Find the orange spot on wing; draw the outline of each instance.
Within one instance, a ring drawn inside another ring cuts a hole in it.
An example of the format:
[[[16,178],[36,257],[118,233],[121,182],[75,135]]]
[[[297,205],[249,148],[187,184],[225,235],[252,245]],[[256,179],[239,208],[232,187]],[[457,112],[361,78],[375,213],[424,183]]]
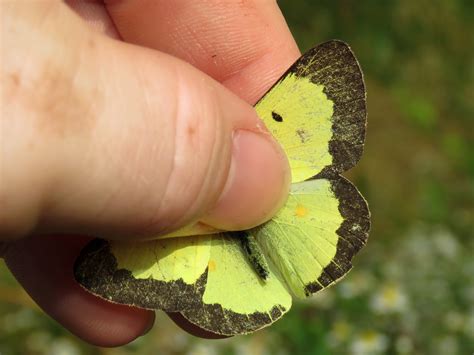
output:
[[[208,270],[211,272],[216,270],[216,264],[214,260],[210,260],[208,264]]]
[[[302,217],[306,216],[308,212],[307,208],[302,205],[297,205],[295,212],[295,215],[298,217]]]

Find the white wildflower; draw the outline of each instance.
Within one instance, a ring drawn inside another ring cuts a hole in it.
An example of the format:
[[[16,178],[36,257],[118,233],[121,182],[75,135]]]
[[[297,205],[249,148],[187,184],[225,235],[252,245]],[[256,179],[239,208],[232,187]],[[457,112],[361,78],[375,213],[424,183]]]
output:
[[[356,355],[371,355],[382,354],[387,349],[388,345],[388,340],[386,336],[371,330],[369,330],[357,336],[353,342],[350,347],[351,354]]]
[[[55,340],[51,346],[51,348],[48,353],[51,355],[79,355],[80,351],[78,347],[70,340],[66,338],[61,338],[56,340]]]
[[[352,328],[350,324],[346,321],[345,320],[341,320],[334,323],[332,328],[330,332],[328,333],[327,340],[330,345],[330,346],[335,347],[347,341],[349,338],[352,332]]]
[[[404,311],[407,307],[408,302],[407,297],[399,285],[395,284],[386,284],[381,287],[381,289],[376,292],[371,299],[370,304],[371,307],[375,312],[383,314],[400,312]]]
[[[452,233],[444,228],[441,228],[436,231],[433,234],[432,240],[439,254],[449,259],[453,259],[457,256],[460,249],[459,241],[456,238]]]
[[[216,348],[213,344],[214,343],[198,343],[192,347],[187,353],[187,355],[216,355],[219,353],[218,352]]]
[[[374,277],[370,273],[364,272],[355,272],[349,275],[342,283],[338,284],[337,289],[339,293],[342,297],[347,299],[355,297],[371,289],[374,283]]]

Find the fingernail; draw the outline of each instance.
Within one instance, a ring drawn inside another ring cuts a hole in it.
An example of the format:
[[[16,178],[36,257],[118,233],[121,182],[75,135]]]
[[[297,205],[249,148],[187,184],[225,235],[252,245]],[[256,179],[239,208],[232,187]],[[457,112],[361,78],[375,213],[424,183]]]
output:
[[[205,223],[217,228],[227,230],[238,230],[251,228],[264,222],[272,217],[281,207],[286,200],[288,194],[291,177],[290,170],[286,156],[277,142],[267,133],[257,133],[246,130],[238,130],[234,132],[232,158],[228,177],[222,193],[216,205],[207,217],[203,219]]]

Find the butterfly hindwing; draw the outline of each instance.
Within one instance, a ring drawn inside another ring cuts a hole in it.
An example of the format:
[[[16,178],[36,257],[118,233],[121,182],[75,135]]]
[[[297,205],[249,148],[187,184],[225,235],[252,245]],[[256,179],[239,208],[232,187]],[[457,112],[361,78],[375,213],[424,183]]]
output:
[[[293,184],[288,201],[272,220],[251,230],[261,248],[274,265],[292,293],[298,297],[305,297],[335,282],[349,271],[352,266],[352,257],[365,245],[370,225],[367,204],[355,187],[345,179],[339,176],[329,179],[324,178],[305,181],[297,184]]]
[[[269,275],[263,278],[242,250],[241,233],[225,233],[215,236],[211,244],[211,252],[208,268],[208,276],[201,304],[181,313],[189,320],[200,327],[218,334],[228,335],[245,334],[269,325],[281,317],[291,306],[290,292],[301,299],[335,283],[351,269],[353,257],[366,243],[370,226],[369,213],[366,202],[354,186],[342,176],[328,178],[319,178],[292,185],[291,191],[286,204],[271,221],[248,231],[251,236],[256,239],[269,265]]]
[[[362,153],[365,135],[366,115],[366,97],[363,77],[358,62],[348,45],[340,41],[333,40],[319,45],[305,53],[262,98],[256,105],[257,112],[276,139],[282,146],[288,157],[292,172],[293,182],[299,182],[317,175],[331,176],[353,167],[359,159]]]
[[[245,334],[268,326],[284,315],[291,306],[292,300],[289,292],[279,278],[271,272],[264,281],[255,271],[244,254],[239,236],[233,232],[214,235],[211,244],[211,252],[208,267],[208,275],[204,293],[200,304],[189,308],[181,312],[183,316],[193,323],[202,328],[217,334],[226,335]]]
[[[197,236],[186,238],[172,238],[153,241],[134,242],[107,241],[99,239],[94,240],[83,249],[75,264],[74,269],[75,278],[81,285],[94,294],[113,302],[135,306],[148,309],[159,309],[171,312],[178,311],[189,305],[193,305],[201,299],[207,279],[207,268],[210,252],[210,236]]]
[[[220,234],[183,238],[172,238],[138,243],[122,242],[111,242],[99,239],[92,241],[82,252],[75,265],[75,277],[80,284],[91,292],[112,302],[130,305],[148,309],[158,309],[170,312],[179,312],[191,322],[204,329],[222,335],[245,334],[268,326],[283,316],[291,307],[291,296],[281,279],[270,272],[267,280],[263,281],[255,271],[243,252],[241,240],[237,234],[229,232]]]

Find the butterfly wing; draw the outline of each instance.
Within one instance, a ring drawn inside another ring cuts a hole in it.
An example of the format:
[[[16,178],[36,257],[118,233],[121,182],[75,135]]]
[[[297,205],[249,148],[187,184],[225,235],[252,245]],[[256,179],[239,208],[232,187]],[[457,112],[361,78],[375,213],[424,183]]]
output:
[[[186,238],[174,238],[143,242],[131,242],[109,241],[95,239],[83,249],[74,266],[74,274],[77,281],[90,292],[100,297],[116,303],[125,304],[148,309],[159,309],[172,312],[176,312],[199,301],[204,291],[207,278],[207,269],[210,253],[211,236],[204,235]]]
[[[253,229],[252,232],[263,251],[277,269],[277,274],[281,276],[288,287],[295,296],[302,298],[308,296],[334,283],[348,272],[352,266],[352,258],[366,243],[370,226],[370,219],[367,204],[355,187],[343,177],[338,176],[330,179],[323,178],[310,180],[292,185],[292,190],[286,204],[271,221]]]
[[[218,334],[228,335],[245,334],[269,325],[281,317],[291,306],[290,292],[299,298],[303,298],[331,285],[344,276],[352,268],[352,258],[366,243],[370,224],[368,207],[364,199],[353,185],[342,177],[320,178],[293,184],[286,204],[272,220],[248,232],[256,239],[269,264],[269,274],[265,281],[259,275],[244,254],[239,240],[233,232],[214,236],[211,245],[207,282],[201,301],[193,307],[180,312],[190,321],[200,327]]]
[[[291,308],[292,298],[289,292],[281,281],[281,279],[271,272],[266,281],[260,278],[244,255],[239,238],[231,233],[223,233],[213,237],[211,244],[211,249],[206,287],[199,305],[186,308],[180,313],[191,322],[202,328],[217,334],[228,335],[245,334],[268,326],[283,316]]]
[[[113,302],[149,309],[158,309],[170,312],[181,312],[188,320],[202,328],[220,335],[231,335],[248,333],[268,326],[283,316],[291,307],[292,299],[290,293],[278,277],[271,273],[265,282],[257,275],[242,251],[239,237],[229,233],[182,238],[171,238],[139,243],[123,242],[113,242],[97,239],[91,242],[81,253],[75,264],[75,277],[80,284],[95,295]]]
[[[361,157],[364,142],[366,121],[366,95],[362,72],[356,59],[348,45],[340,41],[333,40],[322,44],[310,50],[294,63],[282,77],[262,98],[256,105],[257,113],[284,149],[288,157],[292,172],[293,182],[300,182],[318,174],[330,176],[353,167]]]

